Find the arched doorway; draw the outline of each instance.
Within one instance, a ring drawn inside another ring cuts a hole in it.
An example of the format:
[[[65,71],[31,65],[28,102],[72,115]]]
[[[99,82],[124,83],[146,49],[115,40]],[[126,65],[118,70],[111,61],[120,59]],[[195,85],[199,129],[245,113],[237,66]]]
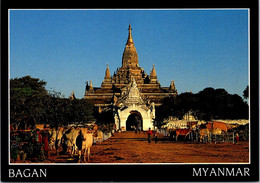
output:
[[[137,111],[131,111],[130,114],[127,119],[126,124],[126,130],[129,131],[133,131],[135,127],[138,129],[142,128],[141,129],[142,131],[143,126],[143,122],[141,114]]]

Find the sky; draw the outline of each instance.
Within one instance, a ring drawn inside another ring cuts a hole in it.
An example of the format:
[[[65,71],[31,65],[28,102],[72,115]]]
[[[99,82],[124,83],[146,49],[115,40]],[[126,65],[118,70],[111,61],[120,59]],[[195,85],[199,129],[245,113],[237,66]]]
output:
[[[47,82],[46,89],[60,92],[67,98],[73,90],[77,98],[84,98],[86,81],[92,81],[94,87],[100,87],[105,75],[106,66],[108,63],[111,75],[122,65],[122,57],[128,35],[128,26],[131,22],[132,34],[139,60],[139,65],[149,75],[154,63],[158,79],[163,87],[169,86],[173,79],[179,94],[188,91],[196,93],[207,87],[224,88],[228,93],[242,95],[249,81],[248,74],[249,61],[248,44],[248,20],[249,12],[245,9],[225,9],[206,10],[188,9],[184,10],[172,9],[164,10],[160,9],[147,10],[9,10],[9,51],[10,57],[9,64],[10,78],[17,78],[29,75]]]

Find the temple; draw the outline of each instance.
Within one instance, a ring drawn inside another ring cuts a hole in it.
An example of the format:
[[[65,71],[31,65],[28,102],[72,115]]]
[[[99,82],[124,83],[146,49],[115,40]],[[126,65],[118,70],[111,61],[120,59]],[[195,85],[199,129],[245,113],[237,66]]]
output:
[[[113,110],[114,117],[117,128],[122,128],[130,131],[134,126],[141,129],[146,130],[150,127],[152,127],[152,121],[155,117],[155,106],[161,105],[161,100],[170,96],[176,96],[177,92],[174,81],[172,80],[169,87],[162,87],[158,81],[155,66],[153,65],[149,76],[139,65],[138,55],[133,41],[131,24],[129,25],[127,42],[126,43],[122,58],[122,66],[115,71],[113,75],[111,75],[108,63],[105,72],[105,77],[100,87],[93,87],[92,83],[91,81],[86,83],[85,95],[84,98],[99,108],[101,113],[104,110]],[[127,123],[128,119],[133,119],[134,119]],[[135,115],[136,117],[131,117],[131,115]]]

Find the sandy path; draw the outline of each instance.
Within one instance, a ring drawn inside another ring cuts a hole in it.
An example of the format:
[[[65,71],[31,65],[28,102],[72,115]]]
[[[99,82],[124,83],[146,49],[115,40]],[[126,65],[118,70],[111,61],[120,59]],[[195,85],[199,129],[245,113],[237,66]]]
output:
[[[159,136],[159,140],[157,144],[153,141],[150,145],[147,141],[147,137],[146,133],[136,134],[133,132],[124,132],[120,133],[115,133],[115,136],[105,141],[100,145],[93,145],[91,149],[91,158],[90,163],[213,163],[226,163],[249,162],[249,147],[248,142],[240,142],[237,144],[229,143],[207,144],[203,144],[187,142],[173,142],[162,136]]]

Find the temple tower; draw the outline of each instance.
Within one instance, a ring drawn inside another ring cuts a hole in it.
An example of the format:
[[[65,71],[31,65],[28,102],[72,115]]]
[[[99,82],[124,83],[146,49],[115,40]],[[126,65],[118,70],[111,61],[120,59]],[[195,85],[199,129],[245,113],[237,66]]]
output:
[[[131,31],[132,29],[131,30],[131,26],[129,23],[129,27],[128,30],[129,30],[127,42],[125,46],[125,47],[122,59],[122,67],[125,68],[134,68],[139,67],[138,58],[137,52],[135,46],[134,48],[134,44]]]
[[[112,88],[112,82],[110,72],[108,65],[107,63],[107,67],[105,72],[105,76],[103,81],[101,85],[101,88],[105,88],[109,89]]]
[[[128,129],[133,125],[141,126],[144,129],[151,127],[153,118],[155,117],[155,107],[161,105],[161,102],[165,97],[176,96],[177,92],[174,81],[171,82],[170,86],[166,87],[162,87],[158,79],[154,64],[149,76],[140,65],[139,67],[139,61],[132,35],[132,29],[129,23],[127,40],[125,44],[121,62],[123,64],[115,70],[111,76],[111,73],[108,64],[104,73],[105,75],[101,85],[101,87],[93,87],[91,82],[87,82],[84,99],[85,99],[92,103],[101,111],[99,112],[113,110],[114,120],[118,127],[125,127]],[[138,123],[134,120],[136,118],[140,119]]]
[[[139,66],[138,56],[137,53],[136,49],[134,45],[132,34],[132,30],[131,25],[129,25],[128,32],[128,37],[123,54],[122,59],[122,66],[117,70],[112,79],[112,83],[116,85],[114,86],[117,88],[121,88],[126,86],[124,85],[131,83],[132,79],[135,78],[137,84],[144,84],[145,76],[144,70],[140,67]]]
[[[153,84],[157,83],[157,77],[154,65],[153,63],[153,67],[150,74],[150,83]]]

